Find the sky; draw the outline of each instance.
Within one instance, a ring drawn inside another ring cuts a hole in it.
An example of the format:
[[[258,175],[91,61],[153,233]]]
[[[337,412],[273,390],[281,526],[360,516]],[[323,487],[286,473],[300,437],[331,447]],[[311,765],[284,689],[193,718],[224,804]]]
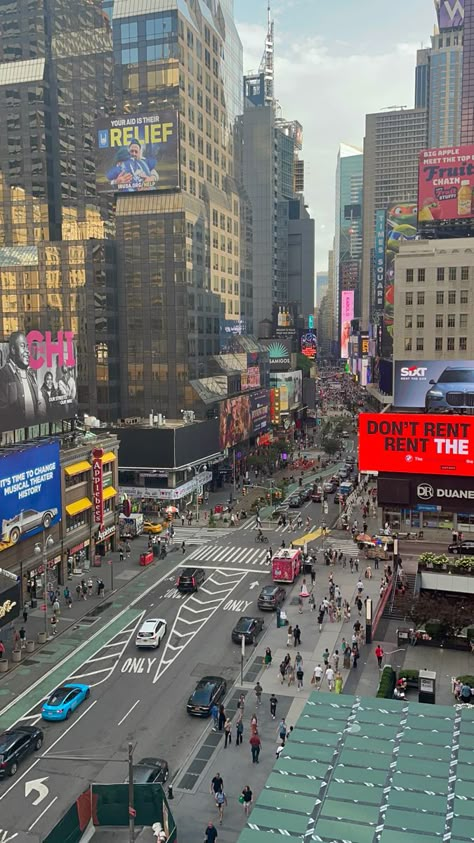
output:
[[[335,175],[338,147],[342,141],[362,148],[366,114],[392,106],[414,107],[414,72],[417,48],[429,46],[436,18],[432,0],[292,0],[271,0],[275,29],[275,94],[286,120],[297,119],[303,126],[304,136],[302,157],[305,161],[305,199],[316,222],[316,269],[327,270],[327,256],[334,235]],[[244,50],[244,73],[257,70],[263,53],[267,16],[267,0],[234,0],[234,13]]]

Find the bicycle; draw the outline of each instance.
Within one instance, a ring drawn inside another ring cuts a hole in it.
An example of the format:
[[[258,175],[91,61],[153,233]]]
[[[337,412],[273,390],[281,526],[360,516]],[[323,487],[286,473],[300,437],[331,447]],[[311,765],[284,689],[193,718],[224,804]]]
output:
[[[263,535],[257,535],[255,538],[255,542],[257,543],[261,543],[265,544],[269,542],[269,540],[267,536]]]

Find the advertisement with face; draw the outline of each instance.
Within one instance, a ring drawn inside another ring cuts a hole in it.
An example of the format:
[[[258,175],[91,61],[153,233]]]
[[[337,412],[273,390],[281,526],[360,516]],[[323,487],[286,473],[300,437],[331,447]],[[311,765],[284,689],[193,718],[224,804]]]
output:
[[[466,477],[474,477],[474,416],[448,416],[417,414],[388,414],[359,414],[359,471],[364,472],[423,473],[427,474],[460,475]]]
[[[389,205],[386,212],[385,263],[384,308],[383,316],[384,332],[384,353],[390,354],[393,346],[394,300],[395,259],[400,249],[400,243],[406,240],[414,240],[417,233],[417,202],[394,202]]]
[[[61,491],[59,445],[56,441],[36,446],[25,446],[23,450],[0,457],[0,552],[27,538],[48,529],[61,520]]]
[[[249,438],[252,430],[251,426],[250,399],[248,395],[244,395],[228,399],[221,403],[220,412],[219,439],[220,450],[229,448],[236,444]]]
[[[422,150],[419,156],[419,208],[418,219],[420,224],[431,224],[435,221],[446,220],[469,219],[474,216],[473,198],[474,182],[474,144],[451,148],[438,148]]]
[[[74,417],[78,411],[77,390],[77,362],[76,347],[73,331],[59,331],[54,340],[51,332],[30,331],[27,335],[21,329],[12,333],[7,341],[0,343],[0,431],[12,430],[45,422]]]
[[[354,290],[343,290],[341,293],[341,322],[340,345],[340,358],[347,359],[349,355],[349,340],[351,329],[351,322],[354,317]]]
[[[179,188],[179,140],[178,113],[176,109],[170,106],[165,106],[153,114],[129,114],[96,120],[97,152],[97,192],[110,192],[114,193],[171,190]]]
[[[441,360],[405,361],[396,360],[394,366],[394,406],[398,408],[423,409],[427,412],[453,412],[465,410],[471,410],[474,406],[474,360],[445,361]]]

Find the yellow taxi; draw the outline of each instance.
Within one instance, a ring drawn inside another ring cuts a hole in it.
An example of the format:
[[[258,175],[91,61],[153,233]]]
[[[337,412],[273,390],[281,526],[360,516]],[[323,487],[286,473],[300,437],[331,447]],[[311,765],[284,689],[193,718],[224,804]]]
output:
[[[161,533],[163,529],[163,525],[159,523],[155,523],[148,521],[144,521],[143,526],[143,532],[151,534],[157,534]]]

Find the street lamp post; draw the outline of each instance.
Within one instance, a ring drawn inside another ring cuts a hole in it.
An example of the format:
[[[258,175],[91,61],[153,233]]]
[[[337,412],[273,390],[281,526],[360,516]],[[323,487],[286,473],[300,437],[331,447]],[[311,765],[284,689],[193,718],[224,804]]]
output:
[[[47,548],[52,546],[54,544],[54,540],[51,535],[47,536],[43,533],[42,540],[42,544],[36,543],[34,547],[34,553],[37,555],[42,555],[42,559],[44,579],[44,601],[45,605],[44,614],[44,620],[45,622],[44,631],[48,638],[48,618],[47,603],[48,597],[46,592],[47,586]]]
[[[199,519],[199,485],[196,481],[196,490],[195,488],[196,496],[196,522],[198,525]],[[194,472],[195,480],[200,473],[207,470],[207,465],[205,464],[199,467],[192,466]]]

